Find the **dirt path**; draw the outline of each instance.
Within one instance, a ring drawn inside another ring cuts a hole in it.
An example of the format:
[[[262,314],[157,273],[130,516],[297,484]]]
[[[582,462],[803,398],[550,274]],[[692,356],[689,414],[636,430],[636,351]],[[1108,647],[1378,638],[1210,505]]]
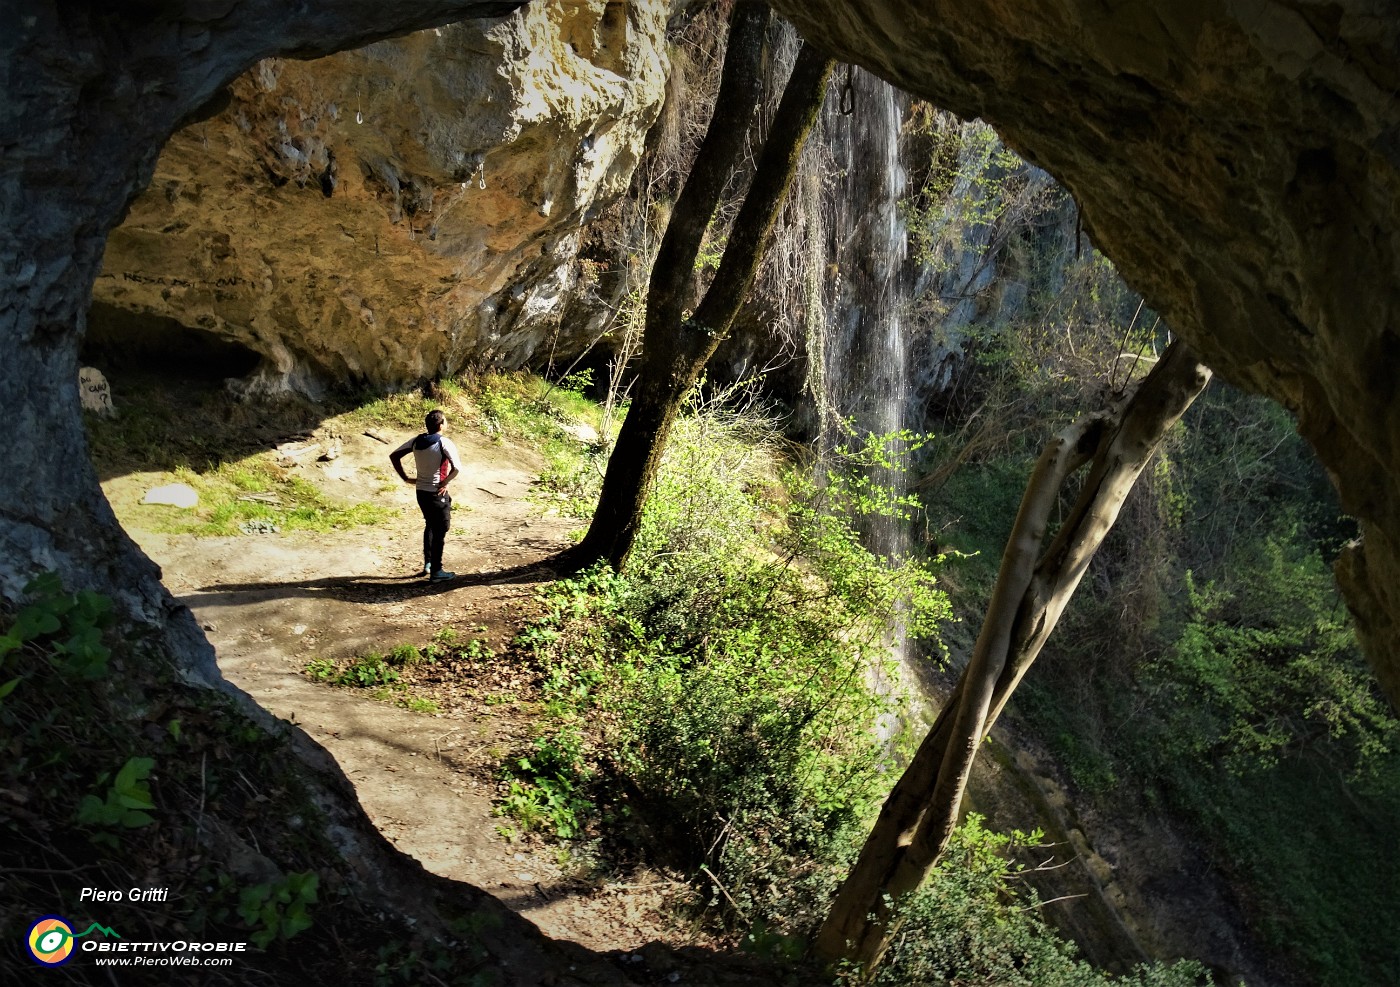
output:
[[[391,524],[322,533],[272,533],[213,538],[153,533],[142,528],[141,493],[170,479],[169,474],[134,472],[108,480],[103,486],[132,538],[162,567],[166,586],[193,610],[216,649],[223,674],[274,714],[297,723],[336,756],[380,830],[432,872],[487,889],[553,937],[574,940],[595,950],[634,949],[657,939],[680,945],[692,938],[661,917],[660,908],[669,883],[655,875],[629,876],[622,884],[583,876],[565,850],[536,841],[508,841],[490,803],[498,787],[490,769],[513,745],[532,735],[532,712],[510,701],[456,703],[434,715],[411,711],[311,681],[302,673],[307,660],[318,657],[338,659],[408,643],[422,645],[446,625],[497,646],[512,636],[529,609],[535,585],[550,573],[529,568],[564,547],[576,520],[550,516],[528,498],[539,463],[533,452],[490,444],[476,435],[453,435],[469,466],[452,487],[456,507],[444,561],[460,578],[431,586],[420,577],[421,520],[409,488],[387,483],[389,445],[363,434],[344,438],[339,458],[296,467],[304,477],[338,499],[382,503],[399,513]]]

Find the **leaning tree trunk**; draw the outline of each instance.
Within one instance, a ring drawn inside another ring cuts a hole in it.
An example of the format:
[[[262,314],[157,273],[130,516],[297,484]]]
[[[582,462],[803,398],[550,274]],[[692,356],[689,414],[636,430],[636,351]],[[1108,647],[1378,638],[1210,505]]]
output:
[[[817,117],[833,62],[807,44],[800,50],[763,148],[752,183],[732,227],[716,276],[697,309],[687,319],[684,314],[700,244],[743,146],[743,138],[758,102],[769,12],[766,6],[739,4],[734,10],[717,105],[692,171],[677,204],[654,263],[648,295],[641,368],[634,397],[612,453],[593,520],[583,541],[564,556],[568,564],[581,566],[604,560],[621,569],[634,543],[645,501],[661,462],[670,430],[685,396],[728,331],[753,280],[806,139]]]
[[[1046,446],[1032,473],[1004,553],[996,585],[969,664],[920,748],[889,796],[857,862],[842,887],[817,937],[817,952],[828,961],[850,960],[871,976],[897,929],[899,902],[920,885],[945,848],[957,822],[960,804],[977,750],[1015,688],[1044,645],[1137,478],[1169,430],[1208,383],[1210,372],[1180,340],[1172,344],[1148,376],[1111,410],[1090,415],[1057,434]],[[1067,480],[1087,463],[1090,469],[1072,509],[1042,553],[1053,509]]]

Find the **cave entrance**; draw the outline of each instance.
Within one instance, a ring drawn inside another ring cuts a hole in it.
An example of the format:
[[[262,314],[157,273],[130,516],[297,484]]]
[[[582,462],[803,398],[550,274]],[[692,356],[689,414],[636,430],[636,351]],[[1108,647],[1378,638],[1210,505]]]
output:
[[[227,337],[162,316],[138,313],[103,302],[94,302],[89,311],[88,328],[80,355],[83,364],[104,371],[138,371],[209,382],[249,376],[259,365],[263,357],[253,350]]]

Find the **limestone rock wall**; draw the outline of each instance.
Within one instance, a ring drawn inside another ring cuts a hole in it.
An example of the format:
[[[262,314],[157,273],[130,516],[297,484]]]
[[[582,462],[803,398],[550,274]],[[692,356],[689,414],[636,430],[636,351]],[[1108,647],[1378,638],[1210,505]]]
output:
[[[161,153],[153,180],[109,239],[93,299],[129,312],[164,317],[235,340],[264,357],[254,387],[314,392],[331,379],[391,386],[453,372],[472,362],[518,367],[543,345],[569,346],[587,327],[559,324],[565,301],[575,283],[580,225],[625,189],[665,95],[667,1],[537,0],[503,21],[466,21],[311,61],[265,59],[234,81],[222,110],[177,132]]]

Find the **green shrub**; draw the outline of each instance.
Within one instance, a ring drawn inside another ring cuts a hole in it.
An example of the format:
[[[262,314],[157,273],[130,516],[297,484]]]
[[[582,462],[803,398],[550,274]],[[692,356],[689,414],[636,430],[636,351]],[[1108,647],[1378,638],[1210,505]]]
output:
[[[1270,535],[1239,558],[1231,584],[1198,586],[1188,571],[1185,579],[1189,615],[1174,645],[1148,676],[1169,697],[1167,729],[1177,756],[1221,760],[1235,774],[1267,768],[1325,735],[1336,753],[1346,756],[1350,771],[1360,771],[1390,751],[1400,737],[1400,725],[1389,711],[1357,649],[1349,619],[1339,605],[1332,579],[1317,553],[1300,550],[1295,543]]]
[[[698,874],[705,887],[723,884],[722,909],[741,920],[810,921],[835,875],[813,863],[842,851],[889,784],[893,754],[874,724],[897,707],[899,696],[870,686],[878,675],[892,681],[888,632],[897,621],[927,637],[948,609],[928,570],[909,559],[888,564],[862,547],[857,525],[867,518],[905,513],[908,505],[862,474],[889,457],[881,439],[841,453],[820,477],[781,471],[771,423],[708,408],[678,425],[646,511],[626,577],[597,569],[544,590],[545,615],[517,639],[539,660],[552,709],[565,719],[586,717],[600,732],[602,798],[651,834],[646,843],[667,848],[670,863]],[[796,877],[823,874],[804,886]]]
[[[1026,884],[1015,881],[1020,869],[1008,856],[1014,845],[1040,842],[1041,833],[1001,835],[984,829],[980,816],[973,813],[957,831],[926,885],[909,897],[899,910],[899,930],[873,983],[893,987],[952,984],[982,987],[1194,987],[1211,983],[1203,966],[1193,961],[1143,966],[1120,978],[1105,974],[1075,956],[1075,946],[1059,938],[1038,913],[1039,901]]]
[[[548,830],[561,839],[571,839],[580,834],[594,806],[583,794],[593,774],[586,764],[583,739],[576,728],[566,726],[536,738],[529,752],[506,765],[505,772],[509,780],[508,792],[497,807],[498,813],[515,819],[524,830]]]

